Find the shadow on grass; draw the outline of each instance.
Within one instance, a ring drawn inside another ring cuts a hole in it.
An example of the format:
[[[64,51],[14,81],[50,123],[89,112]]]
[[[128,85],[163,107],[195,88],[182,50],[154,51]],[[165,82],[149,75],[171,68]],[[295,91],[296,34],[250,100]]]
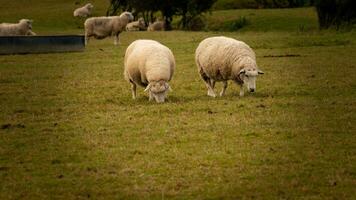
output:
[[[156,103],[156,101],[149,101],[147,96],[138,96],[135,100],[128,97],[122,98],[107,99],[106,103],[115,104],[121,106],[138,106],[145,105],[143,106],[170,105],[179,105],[195,103],[199,102],[202,103],[234,101],[243,101],[255,99],[262,99],[272,97],[273,99],[274,95],[262,92],[260,93],[246,93],[244,97],[240,97],[238,93],[232,92],[222,97],[218,96],[214,98],[206,95],[205,93],[200,93],[196,95],[189,95],[185,96],[177,94],[172,95],[168,95],[164,103]]]

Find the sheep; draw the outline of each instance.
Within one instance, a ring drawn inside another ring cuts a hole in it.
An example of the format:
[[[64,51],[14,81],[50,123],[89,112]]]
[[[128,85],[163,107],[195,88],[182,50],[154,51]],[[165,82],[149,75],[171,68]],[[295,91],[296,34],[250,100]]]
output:
[[[146,30],[145,22],[143,18],[142,17],[137,20],[139,21],[135,21],[127,24],[126,27],[126,31],[135,31]]]
[[[75,17],[87,17],[91,15],[92,10],[94,6],[90,3],[87,3],[85,6],[78,8],[74,10],[73,15]]]
[[[215,82],[219,81],[223,81],[223,87],[220,96],[224,95],[228,84],[227,80],[233,80],[236,84],[240,85],[240,97],[244,96],[243,84],[246,84],[247,88],[250,92],[254,92],[256,88],[255,82],[256,78],[259,74],[263,74],[265,73],[258,69],[256,62],[256,57],[254,52],[246,43],[230,38],[221,36],[219,37],[211,37],[203,40],[196,49],[195,56],[195,60],[198,70],[208,89],[207,96],[216,97],[214,90]]]
[[[85,45],[87,45],[90,37],[93,36],[97,39],[103,39],[109,36],[113,36],[115,37],[114,41],[114,45],[118,45],[119,41],[119,34],[123,31],[124,31],[127,24],[133,20],[133,15],[129,12],[123,12],[120,16],[100,17],[93,17],[86,19],[85,24],[84,22],[85,34]]]
[[[148,25],[147,31],[164,31],[165,29],[165,25],[164,21],[157,21],[153,23],[149,23],[149,27]]]
[[[174,56],[170,49],[156,41],[152,40],[137,40],[132,42],[126,50],[124,60],[124,76],[126,80],[131,84],[132,98],[135,99],[136,97],[136,85],[139,85],[143,87],[146,87],[144,91],[149,91],[149,101],[155,99],[158,104],[164,102],[168,91],[172,91],[168,83],[172,78],[175,68],[175,61]]]
[[[32,26],[33,20],[26,19],[22,19],[17,23],[1,23],[0,26],[0,36],[18,36],[23,35],[27,36],[28,35],[35,35],[37,34],[32,31]]]

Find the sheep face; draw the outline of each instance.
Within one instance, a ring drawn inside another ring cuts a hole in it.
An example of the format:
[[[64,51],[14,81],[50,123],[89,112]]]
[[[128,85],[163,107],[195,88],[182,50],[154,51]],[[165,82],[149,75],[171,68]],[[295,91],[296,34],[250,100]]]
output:
[[[34,21],[26,19],[22,19],[18,22],[21,24],[25,24],[29,30],[32,30],[32,22]]]
[[[240,78],[246,86],[249,92],[255,92],[256,88],[256,79],[259,74],[265,74],[262,71],[255,68],[245,68],[241,70],[239,74]]]
[[[132,14],[133,13],[128,12],[124,12],[119,16],[121,17],[125,16],[127,18],[128,22],[132,22],[134,19],[134,18]]]
[[[172,90],[171,89],[169,85],[166,81],[160,81],[156,82],[153,82],[149,83],[145,90],[145,91],[149,91],[149,96],[150,100],[155,99],[157,103],[162,103],[164,102],[167,95],[168,91]]]
[[[93,9],[94,6],[90,3],[89,3],[84,6],[88,7],[86,8],[90,10]]]

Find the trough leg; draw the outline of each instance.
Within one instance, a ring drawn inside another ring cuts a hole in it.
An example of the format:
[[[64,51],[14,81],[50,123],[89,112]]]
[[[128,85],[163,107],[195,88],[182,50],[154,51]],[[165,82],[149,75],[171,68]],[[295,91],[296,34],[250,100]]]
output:
[[[223,81],[223,87],[221,93],[220,91],[220,96],[226,95],[225,94],[225,92],[228,85],[228,82],[227,81]]]

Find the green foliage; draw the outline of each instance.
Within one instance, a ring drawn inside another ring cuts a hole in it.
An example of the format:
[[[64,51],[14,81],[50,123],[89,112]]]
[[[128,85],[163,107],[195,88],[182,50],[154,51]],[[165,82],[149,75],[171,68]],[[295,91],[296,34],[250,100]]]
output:
[[[211,30],[216,31],[237,31],[245,27],[249,24],[249,22],[245,16],[240,16],[239,18],[231,20],[228,20],[224,22],[219,26],[215,26],[217,27],[211,29]]]
[[[331,27],[336,27],[336,29],[338,29],[342,26],[351,26],[351,25],[356,23],[356,4],[354,0],[316,0],[315,4],[318,15],[319,21],[319,25],[321,29],[325,29]]]
[[[206,21],[205,17],[203,16],[197,16],[187,22],[186,27],[187,30],[194,31],[199,31],[204,30],[204,29],[206,25],[205,21]]]
[[[196,17],[209,10],[216,0],[174,0],[170,1],[162,0],[147,0],[143,1],[139,0],[133,0],[129,1],[123,0],[111,0],[111,5],[107,12],[116,12],[121,9],[122,10],[134,10],[136,14],[141,14],[146,21],[153,21],[154,12],[160,11],[165,21],[166,29],[167,30],[171,29],[171,23],[173,19],[173,16],[181,16],[181,22],[180,24],[182,29],[186,29],[191,20],[195,19]]]
[[[254,0],[217,0],[215,4],[213,5],[213,9],[216,10],[223,10],[234,9],[251,8],[258,8],[258,5],[256,1]]]
[[[311,4],[310,0],[219,0],[214,4],[213,8],[217,10],[235,9],[250,8],[285,8],[300,7],[304,6],[309,5]]]
[[[244,27],[249,23],[246,17],[244,16],[243,16],[238,19],[231,22],[226,22],[228,32],[229,31],[236,31]]]

